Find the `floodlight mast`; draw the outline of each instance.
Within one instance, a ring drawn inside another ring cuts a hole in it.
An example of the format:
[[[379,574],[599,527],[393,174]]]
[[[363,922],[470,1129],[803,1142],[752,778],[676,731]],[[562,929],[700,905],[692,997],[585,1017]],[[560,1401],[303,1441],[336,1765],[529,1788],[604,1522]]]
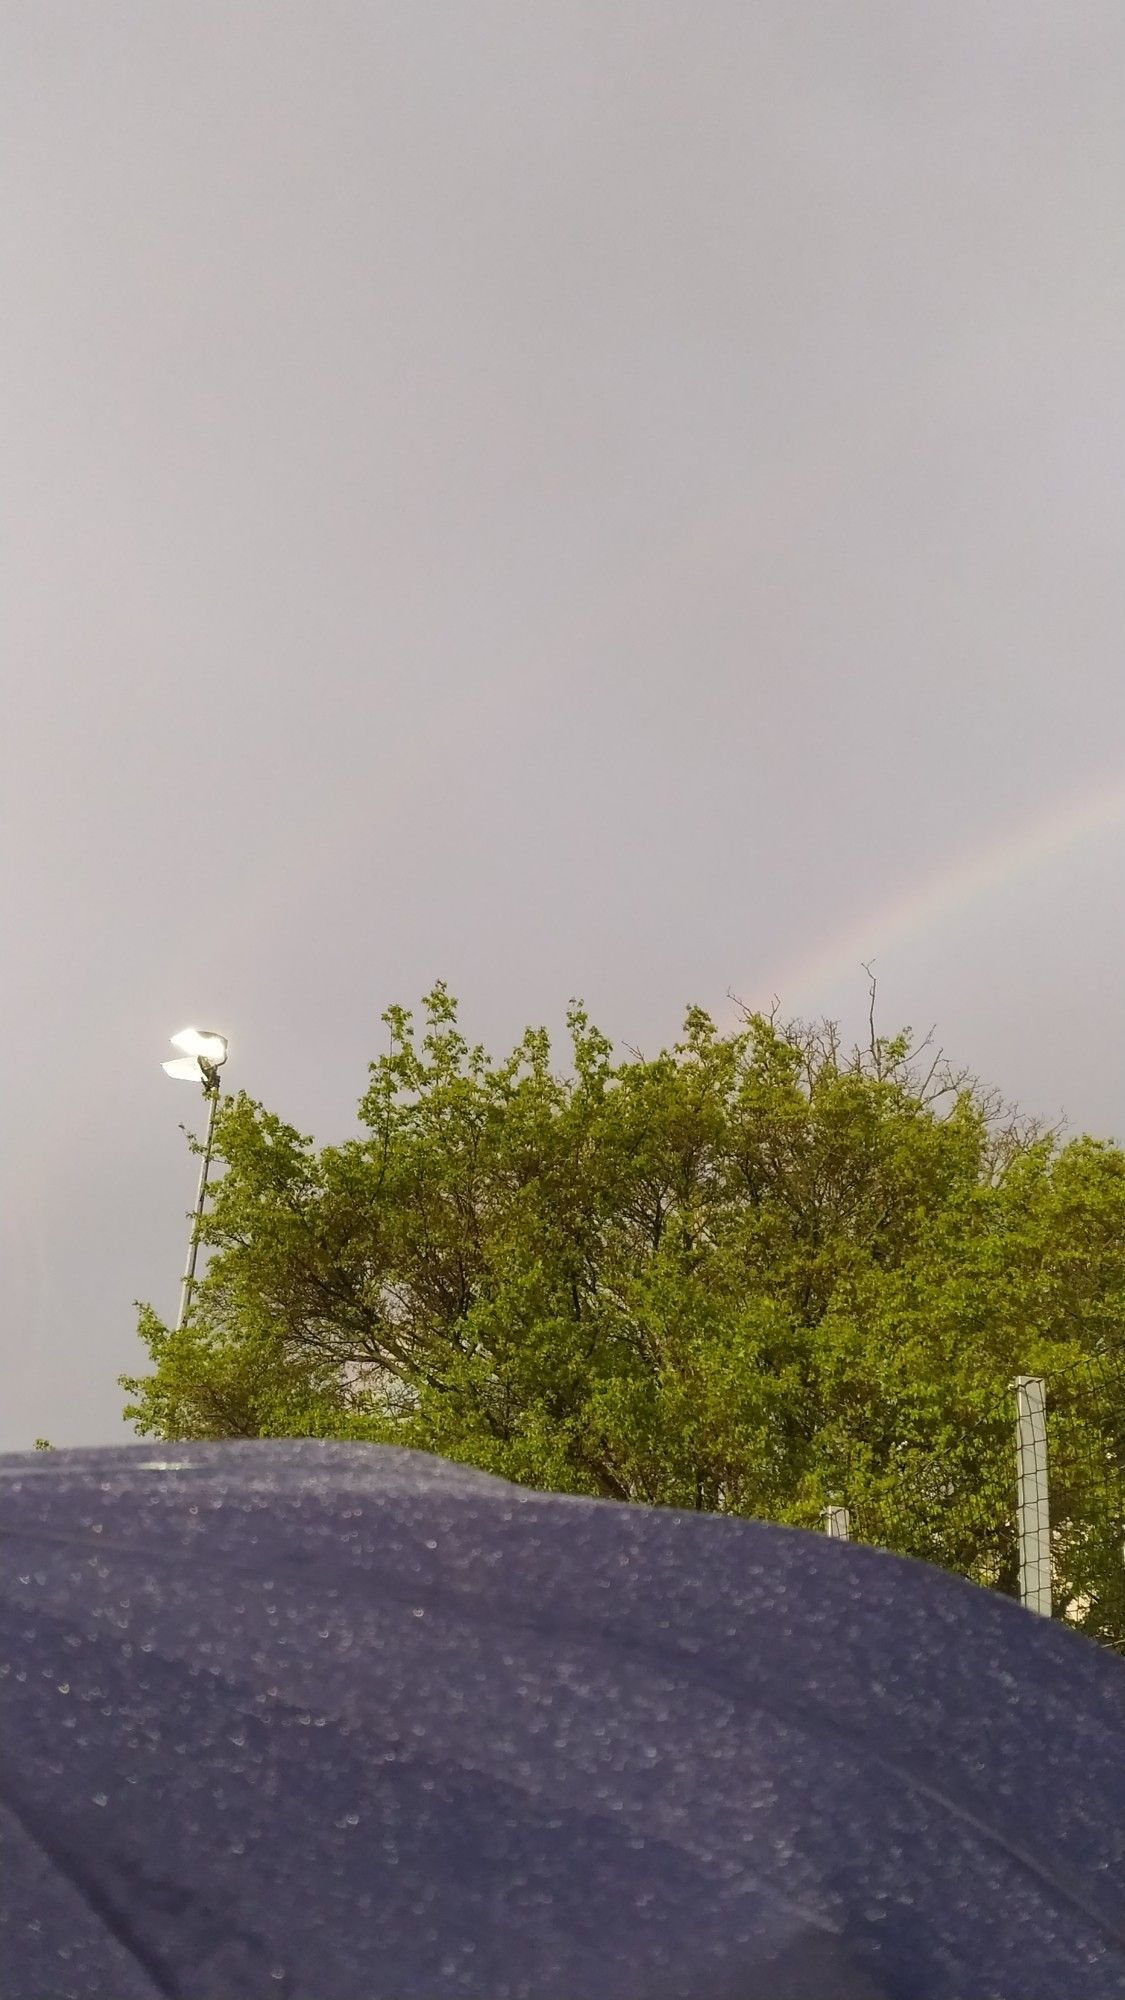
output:
[[[202,1155],[198,1187],[181,1290],[176,1326],[177,1332],[183,1327],[190,1309],[208,1178],[213,1152],[213,1143],[221,1084],[220,1070],[227,1057],[227,1043],[225,1037],[206,1031],[187,1029],[171,1038],[174,1046],[187,1050],[194,1061],[194,1070],[187,1056],[162,1065],[169,1074],[187,1081],[198,1075],[208,1106],[208,1121]]]

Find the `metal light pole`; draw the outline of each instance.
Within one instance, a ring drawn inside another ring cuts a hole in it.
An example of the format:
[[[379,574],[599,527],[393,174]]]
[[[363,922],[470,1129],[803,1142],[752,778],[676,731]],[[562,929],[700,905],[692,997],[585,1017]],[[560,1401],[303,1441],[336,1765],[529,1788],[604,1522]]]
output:
[[[227,1057],[227,1038],[212,1032],[188,1028],[171,1037],[173,1045],[185,1051],[183,1055],[162,1065],[166,1073],[178,1080],[200,1081],[208,1104],[208,1120],[186,1262],[182,1279],[176,1330],[180,1330],[186,1321],[195,1280],[195,1271],[221,1085],[220,1070]]]

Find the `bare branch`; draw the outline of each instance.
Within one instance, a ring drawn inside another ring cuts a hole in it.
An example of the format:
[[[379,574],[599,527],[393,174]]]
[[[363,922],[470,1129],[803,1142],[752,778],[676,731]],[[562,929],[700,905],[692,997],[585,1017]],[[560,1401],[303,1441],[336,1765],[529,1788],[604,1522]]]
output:
[[[877,980],[873,970],[874,961],[862,962],[862,968],[867,976],[869,985],[869,1049],[877,1077],[881,1075],[881,1061],[879,1053],[876,1032],[875,1019]]]

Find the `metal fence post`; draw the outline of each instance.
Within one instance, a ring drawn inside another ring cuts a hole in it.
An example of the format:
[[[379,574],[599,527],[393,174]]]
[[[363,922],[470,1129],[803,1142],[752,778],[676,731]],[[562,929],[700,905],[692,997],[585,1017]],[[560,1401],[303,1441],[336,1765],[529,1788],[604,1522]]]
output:
[[[850,1514],[846,1505],[830,1504],[824,1508],[825,1531],[831,1538],[850,1539]]]
[[[1052,1611],[1050,1530],[1045,1389],[1044,1378],[1020,1375],[1014,1380],[1017,1408],[1016,1437],[1017,1489],[1017,1513],[1020,1562],[1020,1601],[1025,1607],[1049,1617]]]

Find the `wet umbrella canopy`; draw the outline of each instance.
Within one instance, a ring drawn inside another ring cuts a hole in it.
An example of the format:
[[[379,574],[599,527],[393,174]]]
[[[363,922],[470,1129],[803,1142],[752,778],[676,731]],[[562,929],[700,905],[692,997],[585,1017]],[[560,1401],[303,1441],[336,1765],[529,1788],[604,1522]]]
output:
[[[630,1999],[661,1995],[737,2000],[1103,1996],[1125,1994],[1125,1670],[1115,1657],[984,1590],[877,1552],[755,1523],[538,1495],[426,1457],[370,1446],[298,1442],[103,1450],[0,1459],[2,1762],[0,1766],[0,1988],[7,1999],[298,1996],[303,2000]]]

